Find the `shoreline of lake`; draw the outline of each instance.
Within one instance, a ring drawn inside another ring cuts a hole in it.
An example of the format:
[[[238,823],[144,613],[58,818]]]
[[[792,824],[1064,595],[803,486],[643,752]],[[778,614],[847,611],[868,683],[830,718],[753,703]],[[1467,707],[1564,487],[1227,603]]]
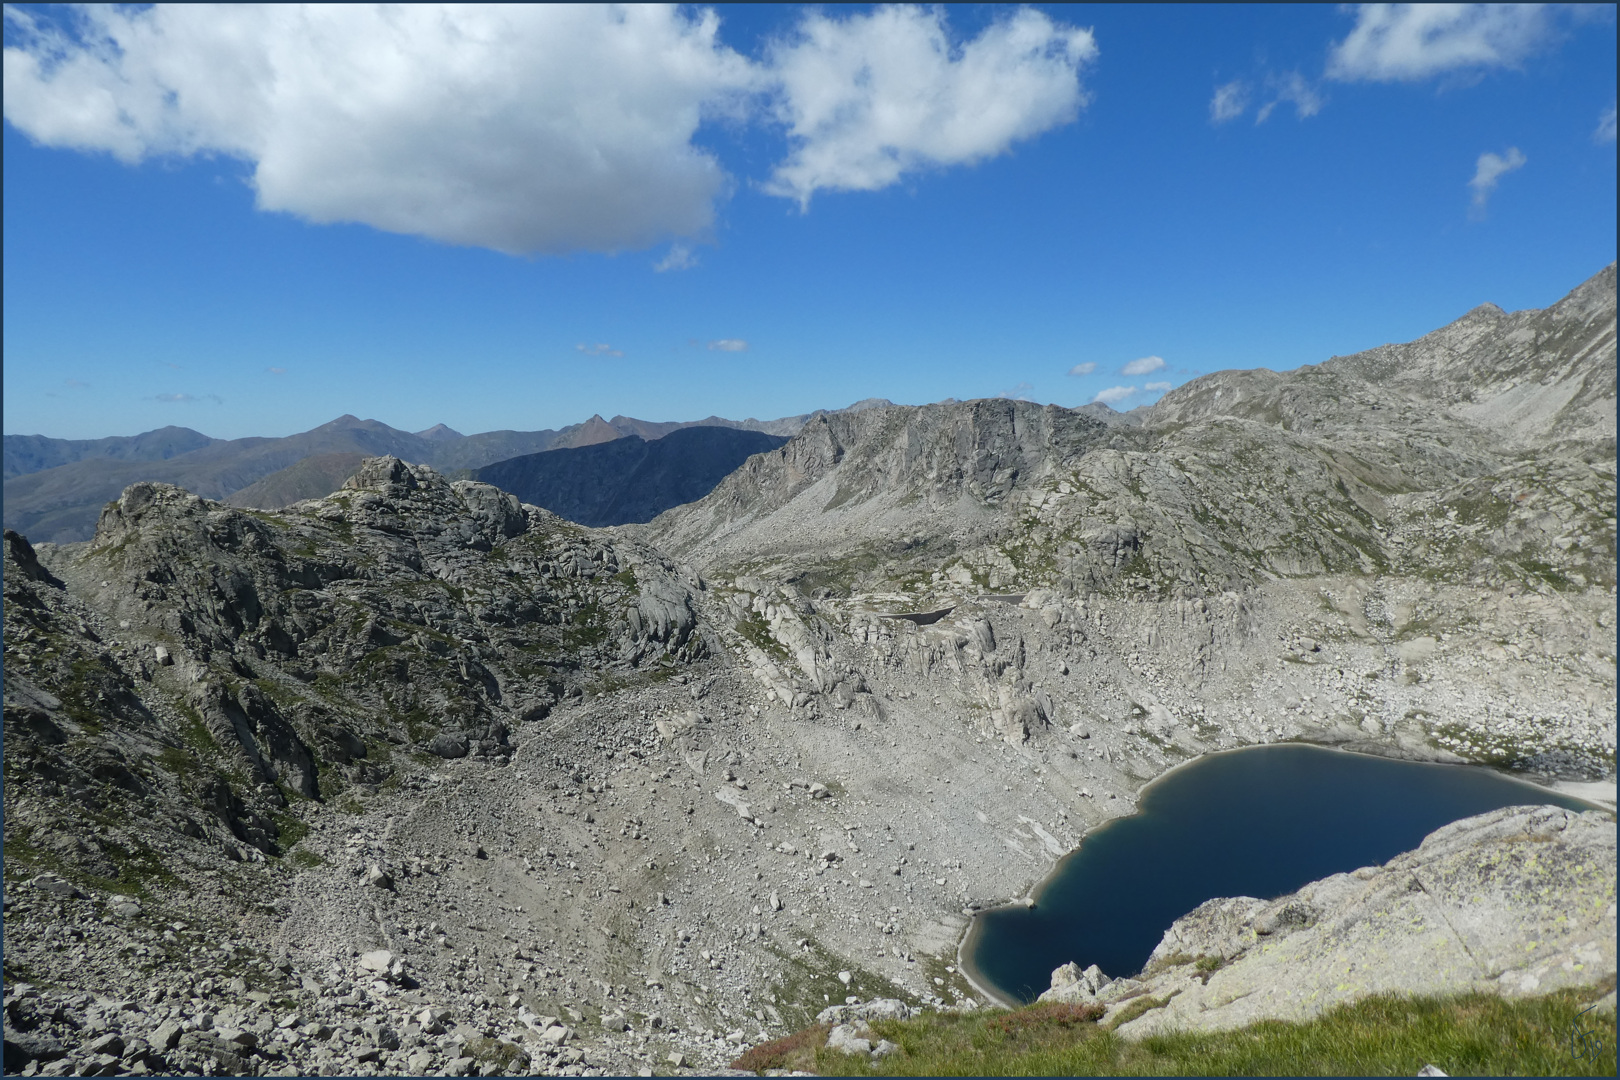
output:
[[[1614,815],[1616,788],[1615,782],[1579,782],[1516,772],[1494,766],[1455,760],[1443,760],[1402,745],[1365,746],[1291,739],[1282,741],[1207,751],[1176,763],[1143,784],[1135,794],[1133,810],[1100,823],[1081,836],[1075,847],[1057,859],[1055,863],[1026,889],[1024,903],[1004,904],[974,912],[956,947],[956,968],[981,996],[992,1002],[1009,1008],[1021,1007],[1021,1003],[998,990],[980,968],[975,955],[986,924],[983,915],[1040,906],[1048,890],[1062,878],[1067,864],[1079,852],[1086,840],[1109,826],[1139,815],[1148,790],[1186,767],[1219,756],[1290,745],[1337,751],[1355,756],[1434,765],[1449,765],[1484,771],[1499,778],[1566,799],[1582,802],[1591,808]]]

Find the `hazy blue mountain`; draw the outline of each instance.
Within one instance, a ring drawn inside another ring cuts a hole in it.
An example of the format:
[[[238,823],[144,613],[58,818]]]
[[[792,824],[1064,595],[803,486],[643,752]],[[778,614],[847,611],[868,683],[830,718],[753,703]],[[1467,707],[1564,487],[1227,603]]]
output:
[[[188,428],[170,426],[133,436],[117,436],[91,440],[58,439],[40,435],[4,435],[3,474],[5,478],[36,472],[87,459],[134,461],[165,460],[213,444],[217,440]]]
[[[144,480],[174,483],[206,498],[222,500],[246,491],[237,504],[268,509],[328,493],[342,483],[349,463],[363,457],[390,455],[453,475],[466,474],[497,462],[551,450],[605,444],[632,435],[650,441],[687,429],[764,431],[781,437],[795,434],[814,413],[768,421],[712,418],[690,422],[650,422],[617,415],[610,421],[596,414],[583,423],[535,431],[500,430],[466,436],[441,423],[415,434],[347,414],[311,430],[286,437],[218,440],[184,428],[169,427],[135,436],[90,440],[68,440],[31,436],[5,436],[4,524],[38,542],[72,542],[91,538],[102,507],[131,483]],[[694,490],[684,475],[677,478],[683,492]],[[671,506],[707,492],[707,487],[695,495],[678,498]],[[864,402],[850,408],[859,409],[877,402]]]
[[[101,509],[129,484],[142,480],[172,483],[209,499],[222,499],[315,454],[355,453],[367,456],[386,454],[417,461],[427,461],[434,443],[375,421],[346,415],[315,429],[280,439],[256,438],[211,441],[196,449],[161,460],[128,460],[88,458],[4,480],[4,524],[38,541],[69,542],[91,538]]]

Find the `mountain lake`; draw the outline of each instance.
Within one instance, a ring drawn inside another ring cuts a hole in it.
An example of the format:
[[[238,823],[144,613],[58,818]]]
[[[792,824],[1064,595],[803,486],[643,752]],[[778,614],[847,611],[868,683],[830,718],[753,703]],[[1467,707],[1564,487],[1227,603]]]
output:
[[[1006,1000],[1027,1003],[1049,987],[1051,971],[1064,963],[1095,964],[1110,977],[1136,976],[1173,921],[1210,898],[1240,896],[1272,899],[1332,874],[1383,863],[1418,846],[1427,834],[1453,821],[1507,806],[1548,804],[1583,811],[1597,807],[1483,767],[1410,762],[1296,743],[1217,752],[1188,762],[1145,787],[1136,814],[1106,823],[1086,835],[1078,848],[1064,856],[1034,894],[1034,908],[1004,907],[977,916],[961,953],[970,976]]]

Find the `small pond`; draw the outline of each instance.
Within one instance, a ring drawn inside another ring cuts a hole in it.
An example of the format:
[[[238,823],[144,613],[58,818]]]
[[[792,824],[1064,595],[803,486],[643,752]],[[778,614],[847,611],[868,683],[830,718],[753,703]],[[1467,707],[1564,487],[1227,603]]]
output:
[[[1172,922],[1210,898],[1229,896],[1278,897],[1324,876],[1382,863],[1417,846],[1425,835],[1452,821],[1510,805],[1549,804],[1582,811],[1593,806],[1484,768],[1410,762],[1287,743],[1212,754],[1178,768],[1144,788],[1137,814],[1101,825],[1061,861],[1036,894],[1037,907],[999,909],[977,917],[962,954],[975,979],[1010,1000],[1029,1001],[1049,986],[1051,970],[1064,963],[1095,964],[1111,978],[1137,974]]]

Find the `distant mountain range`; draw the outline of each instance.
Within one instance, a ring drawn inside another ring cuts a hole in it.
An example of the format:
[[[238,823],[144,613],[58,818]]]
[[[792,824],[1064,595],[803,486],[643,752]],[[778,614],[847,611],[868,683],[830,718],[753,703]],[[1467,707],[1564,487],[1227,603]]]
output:
[[[219,441],[187,428],[171,426],[133,436],[104,438],[93,440],[66,440],[37,435],[4,435],[3,478],[36,472],[88,459],[135,461],[164,460],[202,448]]]
[[[442,424],[414,434],[347,414],[307,432],[280,438],[215,439],[187,428],[169,427],[133,436],[70,441],[37,435],[4,435],[4,524],[38,541],[71,542],[90,539],[102,507],[131,483],[144,480],[176,484],[199,495],[245,507],[272,509],[303,499],[323,496],[338,488],[365,456],[391,455],[450,474],[466,474],[501,461],[550,450],[591,446],[631,437],[653,443],[675,431],[696,427],[730,429],[787,437],[827,410],[771,420],[710,418],[686,422],[652,422],[618,415],[607,421],[600,416],[556,430],[523,431],[501,430],[465,436]],[[845,411],[855,411],[889,402],[868,398]]]

